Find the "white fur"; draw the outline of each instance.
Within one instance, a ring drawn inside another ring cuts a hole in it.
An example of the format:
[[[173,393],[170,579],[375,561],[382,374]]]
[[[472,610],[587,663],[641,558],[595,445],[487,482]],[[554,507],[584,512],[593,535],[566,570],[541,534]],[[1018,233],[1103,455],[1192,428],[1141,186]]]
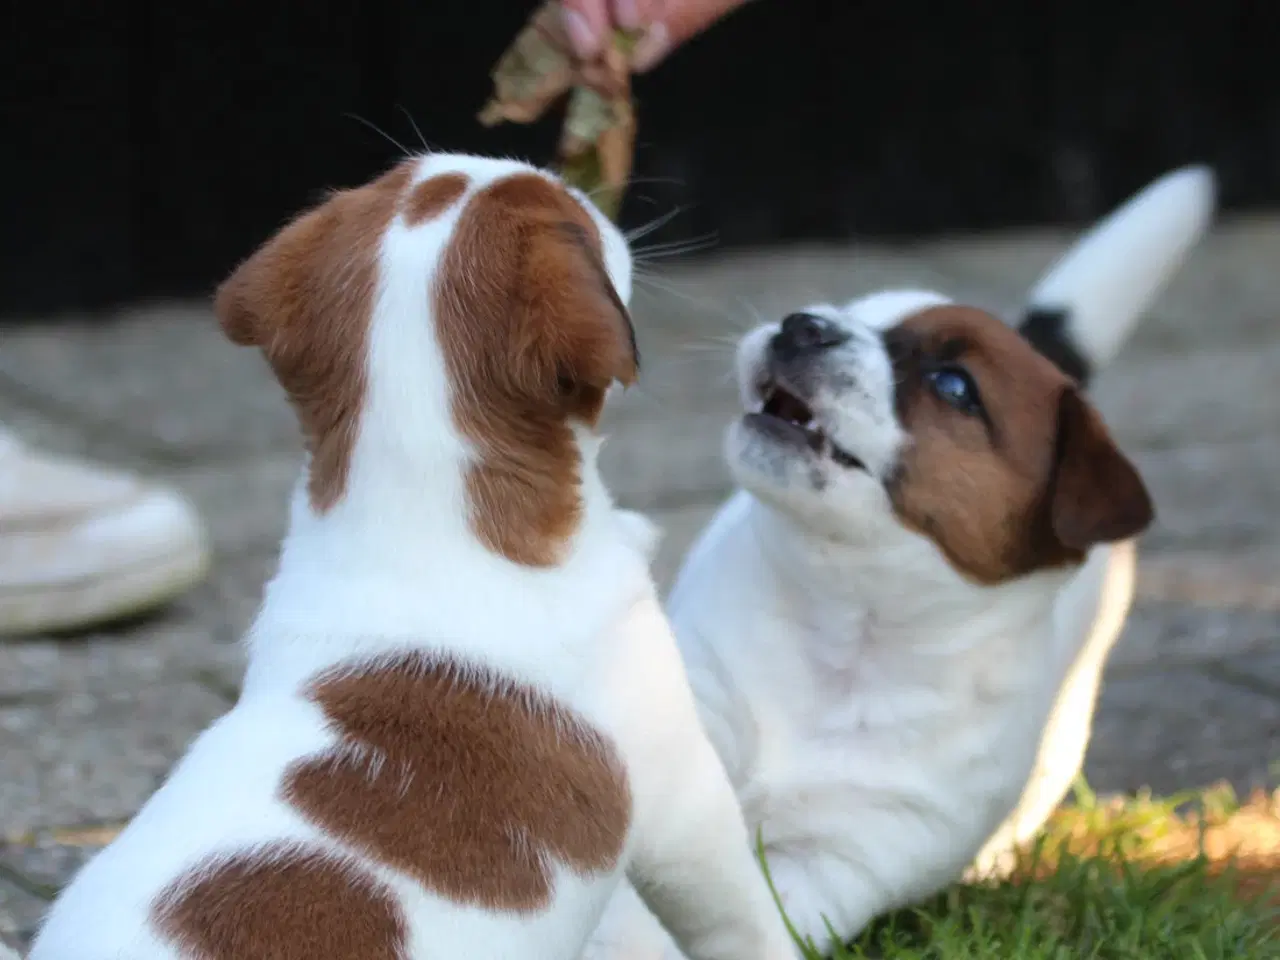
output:
[[[1031,838],[1061,799],[1081,767],[1103,664],[1123,625],[1133,592],[1135,549],[1132,541],[1095,549],[1078,571],[1043,572],[996,587],[979,587],[956,574],[932,543],[898,524],[880,482],[907,441],[893,411],[892,369],[874,334],[946,298],[933,292],[904,290],[878,293],[840,308],[817,305],[804,310],[836,320],[854,339],[837,351],[855,386],[819,383],[810,405],[828,437],[865,463],[870,475],[814,457],[783,454],[739,422],[728,430],[727,457],[741,489],[720,509],[689,553],[667,605],[705,726],[729,771],[750,829],[761,829],[772,874],[792,922],[824,952],[831,946],[827,923],[849,940],[874,916],[931,894],[972,868],[980,874],[1000,867],[1010,848]],[[1036,289],[1032,304],[1069,308],[1068,335],[1095,366],[1109,362],[1147,304],[1207,224],[1213,180],[1200,170],[1165,178],[1085,237]],[[646,960],[680,955],[630,890],[617,894],[586,955],[593,960]],[[745,408],[758,405],[761,358],[776,323],[749,333],[739,346],[737,370]]]
[[[249,665],[239,704],[196,739],[169,778],[116,841],[85,867],[53,905],[32,950],[31,960],[180,960],[172,945],[157,938],[146,917],[159,890],[209,854],[293,837],[358,860],[393,886],[409,918],[411,958],[574,958],[624,873],[693,957],[732,960],[795,955],[749,851],[745,828],[723,768],[700,728],[675,645],[646,568],[656,538],[645,520],[616,511],[594,465],[599,439],[581,428],[584,517],[562,564],[549,570],[518,566],[486,550],[468,528],[462,470],[472,453],[449,415],[449,383],[425,291],[457,220],[461,205],[416,229],[396,220],[381,242],[381,274],[367,366],[368,392],[345,496],[323,516],[312,511],[302,477],[295,490],[279,566],[247,638]],[[614,740],[627,765],[634,799],[632,827],[619,871],[589,878],[559,869],[551,907],[532,916],[495,913],[447,901],[319,831],[276,795],[286,766],[335,742],[318,708],[301,695],[309,679],[335,663],[409,649],[459,656],[525,683],[571,707]],[[531,168],[515,162],[439,154],[420,160],[416,179],[456,170],[469,176],[472,189]],[[588,204],[605,239],[608,273],[624,301],[630,294],[630,257],[621,235]]]

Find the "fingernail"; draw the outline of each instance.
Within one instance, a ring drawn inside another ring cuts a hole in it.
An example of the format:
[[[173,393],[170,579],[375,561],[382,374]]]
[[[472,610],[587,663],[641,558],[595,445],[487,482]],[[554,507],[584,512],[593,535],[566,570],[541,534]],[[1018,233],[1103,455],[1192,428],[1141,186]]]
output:
[[[592,30],[586,18],[580,13],[574,10],[564,10],[563,19],[567,35],[575,53],[582,59],[588,59],[594,56],[599,51],[600,39]]]
[[[615,15],[618,26],[627,30],[633,30],[641,27],[639,12],[635,0],[615,0]]]
[[[631,60],[632,69],[638,72],[643,72],[656,64],[669,52],[670,44],[669,32],[664,24],[659,22],[651,25],[644,35],[638,42],[632,51]]]

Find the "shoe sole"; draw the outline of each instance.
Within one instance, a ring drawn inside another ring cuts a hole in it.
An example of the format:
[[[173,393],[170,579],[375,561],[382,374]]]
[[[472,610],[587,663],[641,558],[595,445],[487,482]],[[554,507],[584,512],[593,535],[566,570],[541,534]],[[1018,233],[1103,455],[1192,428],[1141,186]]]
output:
[[[102,576],[58,583],[36,589],[26,586],[7,595],[0,590],[0,637],[30,636],[34,634],[86,630],[153,611],[178,597],[202,581],[209,571],[209,552],[202,543],[193,542],[169,553],[114,569]]]

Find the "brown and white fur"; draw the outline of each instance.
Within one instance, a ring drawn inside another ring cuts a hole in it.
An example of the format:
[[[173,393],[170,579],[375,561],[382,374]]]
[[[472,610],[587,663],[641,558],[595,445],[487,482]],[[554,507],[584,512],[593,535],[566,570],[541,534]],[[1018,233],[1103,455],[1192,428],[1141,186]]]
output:
[[[1081,391],[1091,371],[1109,361],[1151,300],[1207,226],[1213,207],[1213,176],[1195,167],[1162,178],[1092,230],[1038,283],[1017,332],[986,313],[931,292],[891,290],[840,307],[816,306],[748,334],[738,349],[737,375],[745,413],[728,431],[727,458],[741,489],[721,508],[688,556],[667,604],[705,725],[730,773],[751,831],[761,830],[773,878],[797,930],[825,952],[831,945],[827,922],[841,939],[851,939],[874,915],[912,902],[959,878],[970,865],[984,872],[1038,829],[1080,769],[1103,665],[1132,599],[1135,537],[1153,514],[1144,485]],[[643,908],[625,888],[614,901],[586,956],[596,960],[679,956]]]
[[[626,877],[693,958],[777,960],[795,953],[756,865],[732,787],[697,721],[694,702],[647,569],[650,533],[639,519],[616,511],[596,469],[596,422],[609,386],[636,378],[638,362],[629,313],[630,259],[624,238],[576,191],[520,162],[451,155],[408,159],[369,185],[337,193],[281,230],[234,272],[217,293],[216,314],[231,340],[260,348],[296,411],[310,454],[294,494],[279,566],[247,638],[249,665],[239,703],[200,737],[119,838],[83,869],[52,907],[32,949],[31,960],[387,960],[575,958],[619,882]]]

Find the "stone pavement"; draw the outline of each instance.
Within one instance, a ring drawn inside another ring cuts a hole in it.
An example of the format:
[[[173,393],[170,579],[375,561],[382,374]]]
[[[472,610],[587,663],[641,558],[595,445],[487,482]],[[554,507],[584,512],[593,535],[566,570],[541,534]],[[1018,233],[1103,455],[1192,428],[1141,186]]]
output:
[[[0,941],[25,942],[51,892],[147,797],[194,734],[232,704],[242,666],[237,644],[271,569],[299,454],[291,416],[258,358],[221,341],[204,304],[124,310],[117,319],[0,328],[0,418],[46,446],[112,461],[173,481],[197,500],[211,524],[217,556],[212,579],[160,616],[82,637],[0,643]],[[1121,440],[1134,452],[1158,502],[1159,522],[1145,539],[1137,607],[1111,665],[1086,770],[1096,789],[1170,789],[1230,778],[1240,790],[1268,782],[1272,760],[1280,760],[1280,353],[1280,219],[1233,220],[1202,247],[1095,393]],[[647,378],[610,413],[613,437],[605,449],[605,468],[621,503],[650,510],[668,531],[657,567],[665,584],[695,532],[728,489],[718,445],[735,403],[727,374],[733,333],[811,300],[845,298],[889,284],[928,285],[993,306],[1009,306],[1069,239],[1062,232],[1042,231],[973,237],[918,246],[809,248],[727,255],[709,262],[659,270],[637,290],[635,308]]]

